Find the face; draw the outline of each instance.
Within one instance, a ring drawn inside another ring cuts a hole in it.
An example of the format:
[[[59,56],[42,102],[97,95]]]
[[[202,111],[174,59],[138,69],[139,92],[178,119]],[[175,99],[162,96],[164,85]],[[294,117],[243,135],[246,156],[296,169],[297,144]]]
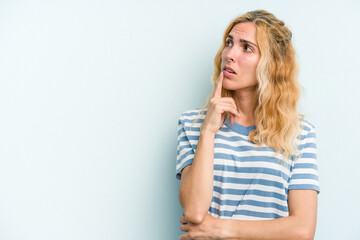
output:
[[[226,38],[226,45],[222,52],[222,61],[221,68],[224,74],[223,87],[229,90],[240,90],[247,89],[256,90],[257,85],[256,74],[256,69],[260,56],[260,52],[257,46],[256,35],[256,27],[254,23],[250,22],[243,23],[240,23],[235,25]]]

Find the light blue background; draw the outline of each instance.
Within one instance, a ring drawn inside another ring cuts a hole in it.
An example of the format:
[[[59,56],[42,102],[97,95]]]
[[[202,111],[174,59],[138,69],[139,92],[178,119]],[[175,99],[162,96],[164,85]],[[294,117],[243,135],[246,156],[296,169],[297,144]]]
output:
[[[359,217],[360,177],[360,158],[358,154],[360,111],[359,97],[360,1],[205,1],[117,1],[113,0],[91,1],[80,0],[54,1],[37,0],[29,1],[3,1],[0,6],[0,240],[127,239],[176,239],[181,233],[179,219],[182,213],[178,198],[179,181],[175,177],[177,119],[183,111],[203,105],[211,88],[210,77],[213,72],[213,61],[226,26],[235,17],[250,10],[265,9],[273,13],[290,27],[301,68],[300,79],[305,89],[301,103],[302,112],[317,127],[318,141],[318,155],[321,185],[316,239],[360,239]]]

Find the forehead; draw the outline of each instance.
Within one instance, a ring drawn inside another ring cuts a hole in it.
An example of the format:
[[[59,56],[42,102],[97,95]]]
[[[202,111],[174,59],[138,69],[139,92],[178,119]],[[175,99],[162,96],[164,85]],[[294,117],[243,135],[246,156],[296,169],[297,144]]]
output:
[[[245,22],[243,23],[239,23],[235,25],[232,29],[229,34],[230,35],[234,38],[240,38],[251,41],[256,43],[256,27],[254,23],[250,22]]]

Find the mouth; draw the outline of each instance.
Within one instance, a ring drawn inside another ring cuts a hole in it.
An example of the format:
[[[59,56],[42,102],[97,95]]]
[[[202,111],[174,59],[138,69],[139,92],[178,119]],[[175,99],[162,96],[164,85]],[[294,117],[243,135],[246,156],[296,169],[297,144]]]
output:
[[[236,75],[236,72],[231,68],[226,66],[224,67],[223,68],[224,75],[228,76],[232,76]]]

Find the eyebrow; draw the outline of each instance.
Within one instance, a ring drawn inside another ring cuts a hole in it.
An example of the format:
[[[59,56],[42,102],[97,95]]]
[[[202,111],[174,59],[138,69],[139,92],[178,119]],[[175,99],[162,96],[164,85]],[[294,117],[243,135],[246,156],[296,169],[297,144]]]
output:
[[[250,41],[244,39],[240,39],[240,42],[248,44],[253,45],[257,47],[258,47],[256,44]],[[229,39],[233,40],[233,38],[230,34],[225,38],[231,38]]]

